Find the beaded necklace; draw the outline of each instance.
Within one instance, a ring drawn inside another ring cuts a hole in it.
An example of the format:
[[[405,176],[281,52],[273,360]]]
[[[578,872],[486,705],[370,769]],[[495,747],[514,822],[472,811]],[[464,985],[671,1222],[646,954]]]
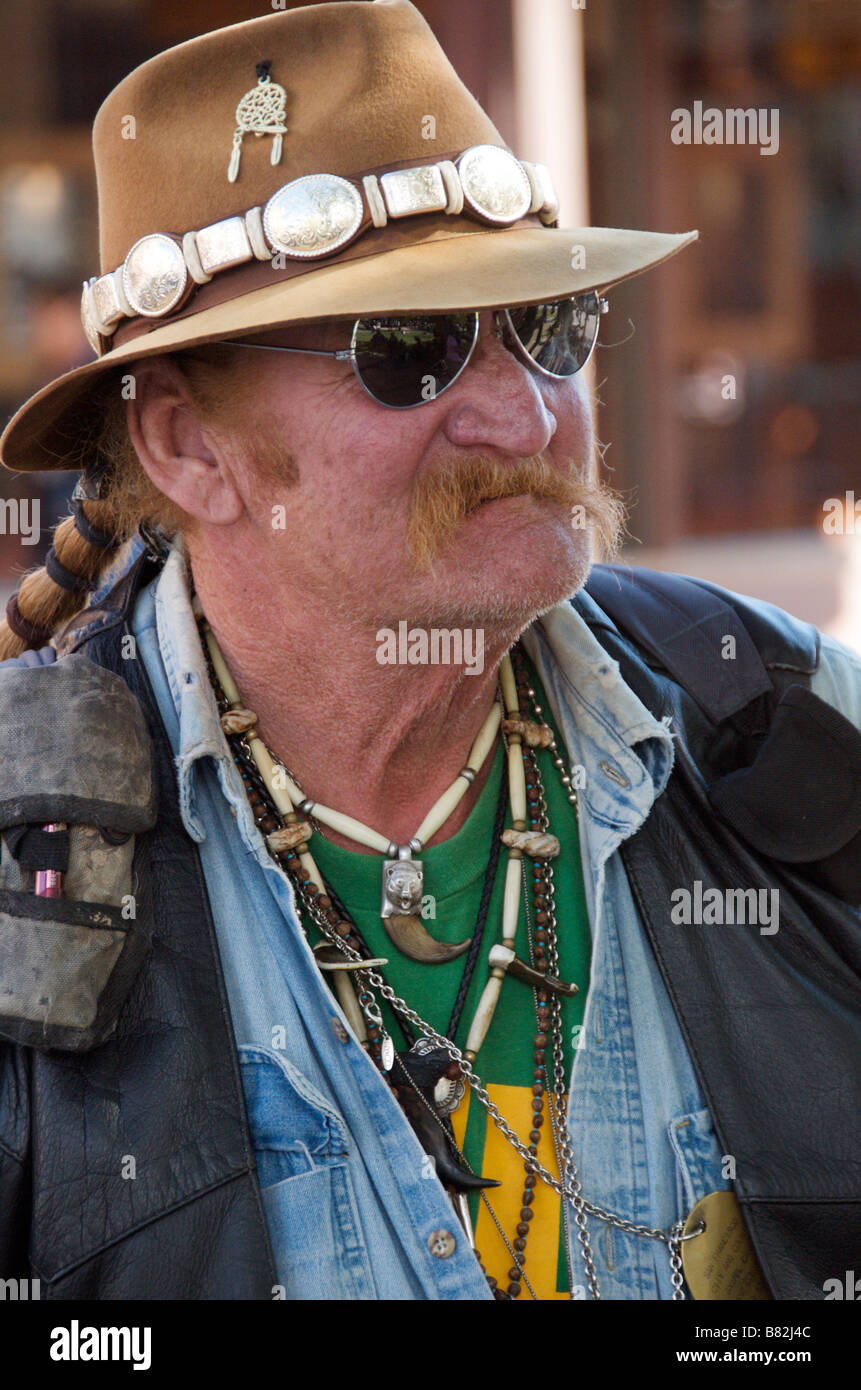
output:
[[[584,1200],[567,1133],[561,996],[577,989],[559,979],[552,861],[560,847],[549,831],[546,803],[535,748],[548,748],[576,814],[577,793],[529,680],[517,645],[500,663],[500,689],[507,716],[496,722],[506,746],[513,828],[500,836],[508,848],[501,943],[490,949],[490,971],[462,1053],[449,1037],[437,1033],[388,985],[377,969],[388,962],[371,956],[357,926],[320,873],[308,848],[313,826],[296,809],[323,811],[333,829],[349,823],[374,836],[362,823],[311,802],[256,732],[257,714],[245,708],[210,627],[195,598],[195,608],[223,728],[244,784],[254,818],[274,859],[285,869],[308,915],[330,945],[314,948],[320,969],[333,971],[336,992],[354,1031],[386,1079],[445,1182],[496,1299],[516,1300],[524,1283],[535,1298],[523,1267],[532,1216],[532,1194],[539,1178],[560,1195],[568,1249],[568,1204],[572,1207],[590,1295],[600,1299],[586,1213],[631,1234],[667,1244],[675,1299],[684,1299],[679,1247],[684,1223],[676,1222],[668,1232],[636,1223]],[[537,1023],[534,1041],[533,1126],[526,1146],[508,1125],[473,1068],[507,975],[520,979],[534,989]],[[512,1245],[481,1189],[495,1184],[472,1173],[455,1142],[447,1116],[458,1106],[467,1084],[525,1165],[523,1204]],[[465,1192],[477,1188],[513,1259],[505,1291],[487,1274],[472,1237]],[[375,994],[387,1000],[402,1026],[414,1025],[422,1035],[407,1053],[396,1054]],[[547,1170],[536,1157],[546,1098],[559,1177]],[[513,950],[522,888],[525,895],[531,962],[520,961]],[[524,852],[533,858],[533,915],[530,920]],[[453,786],[437,803],[421,827],[429,839],[428,823],[456,793]],[[489,715],[470,754],[473,759],[491,724]],[[465,790],[476,770],[470,763],[461,773]],[[347,975],[356,977],[358,990],[353,992]],[[530,701],[535,719],[525,717]]]

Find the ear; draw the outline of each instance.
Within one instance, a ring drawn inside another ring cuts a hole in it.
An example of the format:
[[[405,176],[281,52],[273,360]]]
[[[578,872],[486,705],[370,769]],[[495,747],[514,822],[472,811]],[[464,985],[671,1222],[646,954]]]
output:
[[[225,525],[235,522],[243,514],[244,504],[234,482],[227,453],[220,445],[216,433],[208,429],[199,416],[181,369],[174,359],[162,356],[142,360],[136,364],[132,374],[134,389],[127,405],[127,424],[129,435],[143,467],[154,484],[188,515],[206,524]]]

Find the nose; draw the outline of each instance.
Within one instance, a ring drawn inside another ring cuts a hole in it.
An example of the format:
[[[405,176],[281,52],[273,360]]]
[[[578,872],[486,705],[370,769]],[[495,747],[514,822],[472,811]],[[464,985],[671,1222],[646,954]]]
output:
[[[479,337],[469,364],[448,394],[449,406],[444,423],[444,432],[451,443],[464,448],[490,447],[522,457],[537,455],[547,448],[557,426],[557,421],[545,403],[539,387],[539,376],[504,345],[504,311],[487,310],[479,314]]]
[[[479,313],[479,337],[476,347],[476,352],[493,339],[505,346],[505,340],[507,335],[504,310],[489,310]]]

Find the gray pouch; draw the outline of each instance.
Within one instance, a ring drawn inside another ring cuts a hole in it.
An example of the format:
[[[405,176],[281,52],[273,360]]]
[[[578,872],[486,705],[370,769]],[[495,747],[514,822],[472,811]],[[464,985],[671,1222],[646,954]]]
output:
[[[90,1049],[110,1036],[150,942],[148,910],[136,895],[135,838],[156,824],[156,796],[152,743],[143,710],[123,680],[76,652],[48,666],[0,668],[0,1036],[38,1048]],[[37,896],[37,875],[48,870],[61,873],[61,896]],[[47,824],[66,828],[47,832]]]

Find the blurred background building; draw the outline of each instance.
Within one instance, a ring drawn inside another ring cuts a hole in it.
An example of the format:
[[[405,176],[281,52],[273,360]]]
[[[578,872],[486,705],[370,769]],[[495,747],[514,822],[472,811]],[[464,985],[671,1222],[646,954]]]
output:
[[[861,4],[849,0],[416,0],[456,67],[517,155],[548,164],[561,191],[563,223],[700,231],[700,242],[667,265],[615,289],[592,377],[600,403],[597,423],[608,479],[630,503],[628,561],[700,575],[779,603],[861,648],[861,139]],[[80,281],[98,270],[96,200],[90,153],[90,124],[103,97],[132,67],[164,48],[209,29],[292,5],[209,0],[4,0],[0,54],[0,411],[4,421],[32,389],[91,355],[79,325]],[[2,499],[41,497],[42,529],[39,544],[27,544],[6,525],[0,534],[0,597],[43,556],[75,480],[74,475],[13,475],[2,472]],[[760,112],[770,143],[674,143],[679,111],[695,112]]]

